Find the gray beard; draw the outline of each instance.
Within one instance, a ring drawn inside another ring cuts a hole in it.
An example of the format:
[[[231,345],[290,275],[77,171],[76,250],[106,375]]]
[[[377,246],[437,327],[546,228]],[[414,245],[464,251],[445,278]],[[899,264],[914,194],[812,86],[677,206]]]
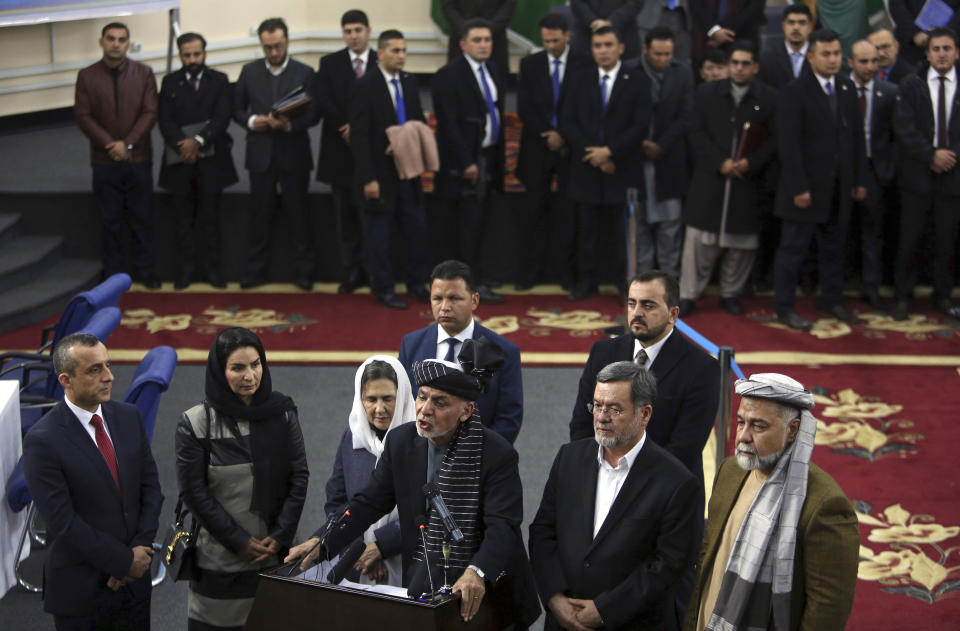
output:
[[[769,455],[765,457],[761,457],[755,454],[737,452],[736,457],[738,465],[743,469],[747,471],[757,470],[766,471],[772,470],[788,448],[785,437],[784,444],[778,452]]]

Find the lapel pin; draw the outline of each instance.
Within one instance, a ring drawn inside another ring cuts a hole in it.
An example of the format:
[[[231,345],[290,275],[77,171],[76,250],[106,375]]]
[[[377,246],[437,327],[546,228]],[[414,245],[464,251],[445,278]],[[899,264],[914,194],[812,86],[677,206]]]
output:
[[[847,90],[847,86],[845,84],[841,84],[841,89],[845,91]]]
[[[755,111],[759,111],[760,110],[760,106],[758,105],[754,105],[754,109]]]

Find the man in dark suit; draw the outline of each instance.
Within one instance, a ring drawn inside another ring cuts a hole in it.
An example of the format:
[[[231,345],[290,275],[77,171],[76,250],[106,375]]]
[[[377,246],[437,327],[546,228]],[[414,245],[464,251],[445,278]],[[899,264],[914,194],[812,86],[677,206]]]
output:
[[[570,439],[574,441],[591,436],[593,431],[593,420],[587,406],[591,402],[598,372],[612,362],[633,360],[653,373],[658,383],[658,403],[647,431],[649,437],[683,463],[702,482],[702,451],[711,432],[719,400],[720,374],[718,362],[674,329],[678,314],[678,288],[676,279],[656,270],[635,276],[629,287],[626,316],[630,332],[619,337],[598,341],[593,345],[579,382],[578,394],[570,423]]]
[[[538,511],[529,528],[530,558],[546,613],[545,630],[596,628],[677,630],[679,613],[674,607],[674,593],[679,580],[695,559],[702,519],[702,485],[675,457],[647,437],[646,431],[657,400],[657,381],[651,373],[631,361],[619,361],[600,369],[591,401],[593,437],[563,445],[555,458]]]
[[[878,292],[883,272],[883,240],[887,207],[886,199],[889,192],[895,193],[894,181],[898,159],[893,127],[893,113],[898,93],[897,85],[877,78],[878,50],[867,39],[853,43],[850,57],[848,61],[863,120],[867,163],[866,176],[867,197],[861,202],[855,202],[854,209],[860,220],[862,257],[861,264],[861,297],[876,310],[885,311],[887,307]]]
[[[759,243],[760,217],[763,209],[760,203],[761,188],[767,168],[777,154],[773,134],[776,106],[776,91],[755,79],[758,69],[753,42],[737,40],[730,48],[729,79],[700,85],[697,89],[689,142],[695,158],[695,167],[686,204],[686,222],[679,304],[681,319],[694,309],[695,302],[709,281],[716,263],[720,261],[719,273],[721,306],[728,312],[737,316],[744,312],[738,297],[746,285]]]
[[[899,44],[890,30],[884,27],[877,27],[868,34],[867,40],[877,48],[878,64],[877,75],[878,79],[898,85],[903,78],[916,72],[916,67],[903,59],[899,52]]]
[[[574,278],[574,222],[572,205],[567,200],[569,148],[558,130],[560,109],[569,92],[569,81],[588,61],[572,52],[569,43],[569,31],[565,17],[556,13],[547,13],[539,21],[544,50],[521,59],[518,83],[518,113],[523,126],[516,175],[525,186],[527,195],[520,223],[521,235],[538,235],[532,239],[524,239],[518,253],[519,267],[516,288],[520,290],[530,289],[538,280],[544,264],[543,256],[551,229],[558,231],[555,246],[560,264],[558,272],[562,285],[569,286]],[[557,195],[552,200],[551,187],[555,176],[558,184]],[[553,217],[547,211],[553,206]]]
[[[809,45],[808,39],[813,30],[814,24],[810,9],[804,3],[796,3],[785,6],[781,24],[784,35],[784,42],[782,46],[776,43],[764,49],[760,58],[759,79],[774,88],[778,90],[791,81],[800,76],[803,70],[809,66],[806,60]]]
[[[674,34],[668,27],[656,27],[647,33],[639,68],[648,76],[654,108],[649,132],[642,144],[644,163],[645,197],[642,214],[636,221],[636,273],[658,268],[674,276],[679,276],[683,234],[682,199],[687,192],[689,176],[686,136],[692,115],[694,82],[690,65],[673,59]]]
[[[842,63],[841,45],[837,33],[824,28],[811,35],[807,58],[811,69],[783,88],[779,96],[776,131],[781,169],[774,214],[782,219],[781,236],[775,263],[775,306],[778,320],[791,328],[810,329],[813,322],[794,311],[795,295],[801,266],[814,239],[818,246],[820,283],[822,296],[819,308],[829,316],[850,324],[856,323],[858,318],[843,306],[843,243],[853,201],[862,201],[866,195],[866,161],[863,124],[859,109],[857,92],[850,80],[837,75]]]
[[[483,262],[493,235],[487,235],[490,216],[498,206],[499,195],[503,190],[504,168],[504,129],[503,106],[506,90],[500,68],[490,62],[492,46],[492,25],[481,17],[466,21],[460,43],[462,55],[453,59],[435,73],[432,85],[437,121],[437,138],[440,168],[436,174],[435,193],[449,205],[448,214],[456,225],[455,250],[444,254],[459,253],[473,269],[481,283],[478,289],[481,298],[488,303],[504,302],[503,295],[493,293],[485,282]]]
[[[159,126],[165,145],[158,184],[172,192],[176,216],[176,228],[178,271],[175,283],[176,290],[186,288],[193,281],[197,252],[197,232],[200,236],[202,277],[216,288],[226,287],[220,268],[220,205],[223,189],[238,180],[231,153],[232,139],[226,131],[231,119],[232,102],[229,80],[226,75],[205,65],[205,39],[197,33],[185,33],[178,37],[177,44],[183,68],[164,77],[160,93],[159,112]]]
[[[288,56],[288,28],[281,18],[270,18],[261,23],[257,30],[266,58],[245,64],[234,88],[234,120],[248,131],[246,143],[246,168],[250,171],[251,209],[247,240],[247,262],[245,275],[241,282],[241,288],[251,288],[264,284],[278,194],[283,211],[294,261],[296,284],[307,292],[312,288],[315,265],[309,216],[308,183],[313,164],[307,129],[317,123],[318,113],[315,99],[291,118],[284,114],[273,112],[273,104],[297,89],[313,96],[313,72],[310,67]]]
[[[602,26],[592,33],[591,49],[596,66],[589,66],[570,79],[570,96],[560,114],[560,133],[570,148],[569,197],[576,204],[577,226],[577,282],[567,299],[572,301],[581,300],[596,294],[598,281],[598,252],[612,248],[615,265],[614,279],[622,293],[626,288],[626,263],[625,210],[628,186],[643,189],[641,146],[649,128],[652,107],[649,82],[643,74],[626,68],[621,61],[624,47],[614,27]],[[599,225],[601,221],[613,222],[615,236],[608,248],[599,245]]]
[[[907,62],[914,64],[921,64],[926,58],[927,45],[929,41],[929,33],[917,26],[915,22],[927,0],[887,0],[888,12],[895,25],[894,34],[900,45],[900,52]],[[960,27],[960,0],[942,0],[948,7],[954,10],[954,14],[946,25],[955,31]]]
[[[700,59],[708,48],[726,47],[736,40],[751,41],[755,46],[759,44],[758,29],[764,15],[765,0],[689,0],[690,9],[694,19],[694,27],[692,36],[694,59]]]
[[[932,29],[928,43],[927,60],[916,73],[902,81],[894,118],[894,128],[900,144],[901,158],[898,178],[902,197],[898,251],[895,266],[896,304],[893,317],[898,320],[906,319],[917,276],[917,254],[926,226],[932,221],[934,229],[934,250],[933,297],[935,309],[947,317],[960,318],[960,307],[954,306],[951,300],[955,269],[955,248],[960,218],[960,170],[957,166],[957,157],[960,152],[960,92],[957,88],[958,73],[957,64],[958,58],[957,33],[951,29]]]
[[[408,305],[395,295],[391,243],[394,223],[399,224],[405,255],[407,293],[419,301],[426,302],[428,297],[424,285],[427,273],[427,225],[419,178],[400,180],[392,155],[386,155],[389,142],[386,132],[388,127],[416,120],[424,123],[418,87],[414,76],[402,71],[406,58],[406,42],[398,30],[387,29],[380,34],[378,45],[379,70],[368,73],[356,81],[350,103],[351,147],[354,159],[354,200],[363,210],[366,267],[370,276],[371,287],[379,303],[387,307],[403,309]]]
[[[621,57],[626,60],[641,54],[641,44],[637,30],[636,17],[643,4],[640,0],[570,0],[570,8],[574,17],[575,27],[572,44],[584,55],[592,50],[592,34],[602,27],[612,27],[617,32],[624,47]]]
[[[155,78],[150,67],[127,57],[130,44],[130,31],[124,23],[112,22],[102,28],[99,44],[103,51],[102,59],[80,71],[77,76],[74,110],[78,126],[90,142],[90,159],[93,170],[93,191],[101,221],[101,246],[104,274],[108,276],[123,271],[125,266],[123,241],[124,223],[129,226],[132,239],[131,255],[136,277],[149,289],[158,289],[161,285],[156,269],[156,243],[154,222],[151,130],[157,119],[157,94]]]
[[[153,456],[137,407],[109,401],[113,379],[107,349],[95,336],[75,333],[61,340],[53,352],[53,367],[64,390],[64,399],[35,424],[23,441],[23,467],[29,491],[48,530],[48,550],[44,566],[44,610],[52,614],[58,631],[85,631],[104,629],[149,630],[151,585],[150,568],[153,542],[163,499]]]
[[[323,117],[316,180],[330,184],[335,216],[341,263],[344,271],[343,281],[338,288],[338,293],[351,293],[367,281],[363,268],[364,244],[362,212],[356,203],[353,176],[353,157],[350,147],[351,130],[348,103],[354,81],[359,77],[377,71],[377,53],[367,46],[371,31],[367,15],[362,11],[353,9],[344,13],[341,19],[342,34],[346,47],[321,58],[315,85],[319,114]]]
[[[511,443],[515,442],[521,428],[523,411],[522,375],[519,349],[515,344],[477,323],[473,316],[481,301],[474,276],[469,266],[460,261],[443,261],[432,270],[430,282],[430,300],[435,323],[403,336],[399,353],[399,362],[405,366],[412,382],[414,362],[430,358],[442,359],[455,363],[465,340],[486,338],[501,349],[505,357],[504,365],[490,382],[486,392],[477,399],[478,411],[484,426],[501,435]]]
[[[441,4],[443,15],[449,25],[448,40],[448,62],[456,58],[462,53],[459,44],[467,22],[477,17],[489,21],[493,38],[491,58],[494,64],[505,74],[509,73],[509,49],[506,34],[506,29],[516,10],[516,0],[443,0]]]
[[[475,405],[478,397],[504,360],[498,349],[485,340],[467,340],[458,358],[463,370],[448,362],[430,359],[413,364],[414,381],[417,385],[416,422],[399,425],[387,434],[383,452],[367,486],[348,501],[349,515],[328,537],[325,548],[332,556],[363,533],[369,525],[396,507],[399,515],[404,584],[416,596],[432,590],[422,561],[426,552],[434,586],[444,573],[436,567],[444,540],[449,544],[449,566],[453,593],[461,596],[460,614],[466,622],[474,616],[486,595],[505,626],[514,623],[525,630],[540,614],[540,606],[519,530],[523,504],[517,452],[501,437],[481,425]],[[439,513],[425,497],[424,483],[433,483],[456,524],[462,531],[462,541],[451,541]],[[286,562],[300,558],[310,549],[310,541],[292,550]],[[301,562],[302,568],[318,555],[314,552]],[[422,530],[418,523],[427,506],[427,514]]]

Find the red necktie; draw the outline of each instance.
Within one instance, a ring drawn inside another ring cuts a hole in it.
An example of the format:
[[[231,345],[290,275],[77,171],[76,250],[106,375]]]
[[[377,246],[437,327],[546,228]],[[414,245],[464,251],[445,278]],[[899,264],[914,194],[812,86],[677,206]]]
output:
[[[866,88],[863,86],[858,86],[859,94],[859,105],[861,114],[864,121],[866,117],[867,107],[867,102],[865,92]]]
[[[199,78],[198,76],[194,76],[188,75],[188,79],[193,89],[196,91],[198,90],[198,86]]]
[[[95,438],[97,446],[111,473],[118,488],[120,488],[120,484],[115,453],[112,443],[103,426],[103,421],[99,415],[94,414],[89,423],[95,427]]]
[[[878,69],[878,76],[880,80],[885,80],[886,78],[887,70],[883,69]]]
[[[362,76],[363,72],[363,58],[358,56],[354,61],[354,70],[356,77]]]

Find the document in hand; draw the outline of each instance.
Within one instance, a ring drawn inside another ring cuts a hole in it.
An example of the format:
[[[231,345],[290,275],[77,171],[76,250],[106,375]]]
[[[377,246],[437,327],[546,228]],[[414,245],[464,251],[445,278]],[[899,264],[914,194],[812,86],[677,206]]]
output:
[[[282,97],[271,106],[271,113],[275,115],[284,115],[292,119],[302,113],[313,100],[311,96],[307,94],[302,85]]]
[[[934,28],[945,26],[951,19],[955,11],[942,0],[926,0],[915,20],[915,25],[924,31],[928,31]]]

